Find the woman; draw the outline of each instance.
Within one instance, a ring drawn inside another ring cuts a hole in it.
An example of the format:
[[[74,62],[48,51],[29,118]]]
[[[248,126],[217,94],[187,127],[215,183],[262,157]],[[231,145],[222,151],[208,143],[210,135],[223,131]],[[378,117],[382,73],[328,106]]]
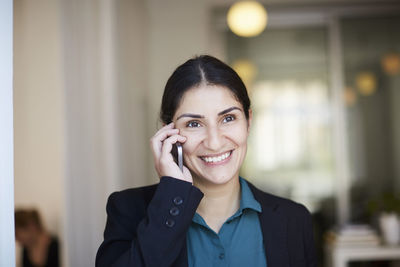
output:
[[[20,209],[15,211],[15,230],[16,240],[20,243],[23,248],[22,257],[22,267],[59,267],[59,257],[58,240],[56,238],[46,231],[41,221],[39,213],[36,209]]]
[[[252,119],[250,103],[245,86],[234,70],[216,58],[207,55],[191,59],[177,68],[167,82],[162,100],[160,117],[164,125],[150,140],[156,170],[160,178],[160,184],[113,193],[108,200],[107,209],[108,217],[103,241],[97,253],[96,266],[265,266],[271,267],[294,266],[316,266],[310,213],[304,207],[289,200],[276,197],[261,191],[238,175],[246,153],[248,136]],[[183,146],[184,164],[183,172],[177,165],[171,153],[173,145],[179,141]]]

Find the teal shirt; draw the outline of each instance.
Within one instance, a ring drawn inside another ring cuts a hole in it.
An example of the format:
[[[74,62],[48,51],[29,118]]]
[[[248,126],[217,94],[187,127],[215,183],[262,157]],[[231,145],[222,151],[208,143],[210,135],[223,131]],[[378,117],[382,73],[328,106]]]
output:
[[[217,267],[221,266],[238,267],[246,266],[259,267],[263,267],[267,266],[262,233],[258,215],[261,211],[261,207],[258,201],[256,201],[246,181],[240,177],[241,193],[240,207],[236,213],[228,219],[222,226],[219,233],[214,232],[206,223],[202,217],[197,213],[194,216],[187,235],[188,257],[189,267]]]

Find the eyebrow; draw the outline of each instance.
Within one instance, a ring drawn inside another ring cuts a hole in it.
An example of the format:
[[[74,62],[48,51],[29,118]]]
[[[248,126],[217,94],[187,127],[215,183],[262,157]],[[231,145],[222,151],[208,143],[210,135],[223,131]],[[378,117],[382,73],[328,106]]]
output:
[[[237,107],[233,106],[234,107],[231,107],[222,111],[218,113],[218,116],[223,115],[230,112],[234,110],[238,110],[241,111],[241,109]]]
[[[175,120],[179,120],[179,119],[184,117],[195,118],[204,118],[204,116],[202,115],[190,113],[185,113],[181,115]],[[230,112],[234,110],[242,110],[239,108],[234,106],[224,110],[218,113],[218,116],[220,116]]]
[[[195,118],[204,118],[204,116],[198,114],[186,113],[181,115],[176,119],[179,120],[179,119],[184,117]]]

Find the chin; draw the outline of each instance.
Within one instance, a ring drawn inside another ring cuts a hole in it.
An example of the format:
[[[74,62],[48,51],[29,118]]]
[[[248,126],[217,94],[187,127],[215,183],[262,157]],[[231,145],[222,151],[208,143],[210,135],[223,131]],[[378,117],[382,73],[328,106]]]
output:
[[[204,184],[223,185],[238,177],[238,175],[236,175],[232,173],[233,174],[223,175],[200,175],[195,177],[194,180],[199,182],[203,184]]]

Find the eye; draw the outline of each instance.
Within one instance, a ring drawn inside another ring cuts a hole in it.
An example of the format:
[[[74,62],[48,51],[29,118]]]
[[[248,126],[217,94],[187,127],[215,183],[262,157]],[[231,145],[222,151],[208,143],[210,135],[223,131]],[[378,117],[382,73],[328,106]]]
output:
[[[186,127],[193,128],[195,128],[200,127],[200,123],[196,121],[189,121],[186,125]]]
[[[235,120],[235,116],[233,115],[228,115],[224,117],[223,122],[225,123],[230,122]]]

